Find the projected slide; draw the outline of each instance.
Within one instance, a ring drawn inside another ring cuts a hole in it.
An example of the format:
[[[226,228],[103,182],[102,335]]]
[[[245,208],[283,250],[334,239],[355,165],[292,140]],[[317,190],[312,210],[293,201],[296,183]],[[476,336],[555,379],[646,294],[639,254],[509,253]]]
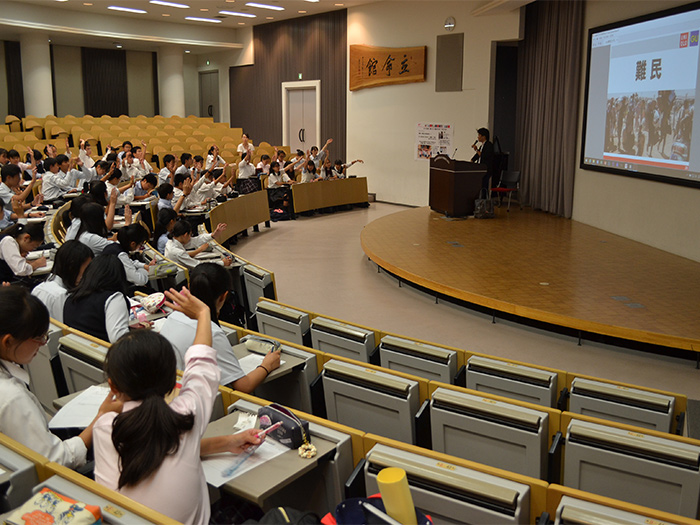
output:
[[[700,11],[694,10],[612,28],[593,29],[589,37],[589,61],[584,140],[582,151],[582,167],[657,178],[670,177],[677,180],[700,182],[700,132],[693,133],[700,124],[695,122],[695,102],[698,80],[700,52]]]

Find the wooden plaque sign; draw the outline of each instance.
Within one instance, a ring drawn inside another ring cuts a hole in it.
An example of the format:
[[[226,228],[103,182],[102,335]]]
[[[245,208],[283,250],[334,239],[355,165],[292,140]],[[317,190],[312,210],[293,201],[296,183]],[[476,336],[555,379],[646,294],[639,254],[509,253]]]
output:
[[[405,48],[390,48],[356,45],[350,45],[350,90],[353,91],[369,87],[425,81],[426,46]]]

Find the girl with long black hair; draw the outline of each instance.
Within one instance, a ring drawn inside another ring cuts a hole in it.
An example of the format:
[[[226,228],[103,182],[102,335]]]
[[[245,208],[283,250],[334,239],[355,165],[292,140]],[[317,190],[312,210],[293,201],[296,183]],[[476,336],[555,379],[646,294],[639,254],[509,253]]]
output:
[[[109,384],[116,398],[125,402],[122,414],[109,413],[100,418],[95,425],[95,477],[96,481],[180,522],[187,523],[208,523],[210,514],[208,490],[199,456],[224,452],[240,453],[249,447],[260,443],[256,430],[248,430],[237,434],[202,440],[218,389],[220,374],[212,341],[210,308],[183,288],[181,292],[167,291],[168,305],[196,323],[196,334],[186,354],[181,390],[169,405],[163,399],[176,385],[176,360],[172,347],[165,338],[151,331],[135,331],[123,337],[110,347],[104,364]]]
[[[99,255],[89,264],[78,286],[70,292],[65,302],[63,315],[65,324],[105,341],[113,342],[129,331],[129,303],[127,297],[127,283],[124,268],[120,260],[115,255]]]
[[[190,292],[210,308],[212,322],[213,346],[217,352],[217,359],[221,373],[221,384],[246,393],[252,392],[267,376],[272,371],[280,366],[280,351],[268,353],[260,366],[246,375],[241,368],[224,331],[219,324],[219,315],[227,301],[232,285],[231,273],[217,263],[202,263],[190,271]],[[160,331],[170,342],[175,350],[179,368],[183,366],[186,351],[190,347],[195,336],[196,323],[182,314],[176,312],[168,316]]]
[[[39,401],[27,388],[29,380],[27,373],[20,367],[30,363],[42,345],[46,344],[49,325],[49,312],[38,298],[31,295],[26,288],[14,286],[0,287],[0,432],[4,434],[53,461],[71,468],[79,467],[85,464],[87,451],[92,443],[93,422],[78,436],[62,441],[49,431],[45,412]],[[121,411],[121,403],[113,401],[111,393],[100,408],[98,417],[110,411]]]

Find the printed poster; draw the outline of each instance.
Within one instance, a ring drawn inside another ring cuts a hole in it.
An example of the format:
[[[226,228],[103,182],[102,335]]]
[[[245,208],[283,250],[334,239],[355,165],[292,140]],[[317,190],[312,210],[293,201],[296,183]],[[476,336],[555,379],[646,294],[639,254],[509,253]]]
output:
[[[452,124],[418,123],[416,131],[415,159],[429,159],[440,154],[445,154],[451,157],[454,153],[453,144],[453,133],[454,129]]]

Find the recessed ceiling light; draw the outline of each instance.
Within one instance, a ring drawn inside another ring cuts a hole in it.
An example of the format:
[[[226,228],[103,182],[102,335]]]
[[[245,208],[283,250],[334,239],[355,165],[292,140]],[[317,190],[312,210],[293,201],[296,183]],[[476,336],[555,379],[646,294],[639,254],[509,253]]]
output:
[[[342,3],[337,3],[333,5],[337,6],[344,6],[344,4]]]
[[[67,0],[55,0],[59,2],[65,2],[69,0]]]
[[[162,6],[169,7],[177,8],[186,9],[190,7],[189,5],[177,3],[161,0],[150,0],[150,2],[149,3]]]
[[[163,13],[162,16],[164,17],[168,17],[171,15],[168,13]]]
[[[283,11],[284,7],[272,5],[262,4],[254,2],[249,2],[244,5],[251,7],[273,10],[278,11]]]
[[[220,23],[223,21],[216,19],[205,18],[193,17],[185,17],[185,20],[215,23]]]
[[[301,14],[305,14],[308,12],[304,10],[299,10],[298,13]]]
[[[257,16],[255,15],[250,13],[246,13],[230,11],[219,11],[219,15],[220,14],[232,16],[236,16],[250,18],[254,18]]]
[[[184,51],[186,54],[190,54],[192,52],[190,50],[186,50]]]
[[[228,3],[235,3],[235,0],[224,0]]]
[[[321,0],[304,0],[307,2],[317,3]]]
[[[245,25],[245,23],[243,22],[239,22],[238,25]]]
[[[200,11],[203,12],[207,12],[210,10],[207,8],[200,8]]]
[[[123,47],[122,44],[115,44],[115,46],[117,49],[121,49]]]
[[[86,6],[93,6],[93,3],[88,2],[84,2],[83,5]]]
[[[141,14],[145,14],[148,12],[146,11],[141,9],[137,9],[111,5],[113,6],[108,6],[108,9],[113,10],[127,12]]]
[[[269,16],[265,18],[268,20],[272,20],[275,18],[273,17]]]

